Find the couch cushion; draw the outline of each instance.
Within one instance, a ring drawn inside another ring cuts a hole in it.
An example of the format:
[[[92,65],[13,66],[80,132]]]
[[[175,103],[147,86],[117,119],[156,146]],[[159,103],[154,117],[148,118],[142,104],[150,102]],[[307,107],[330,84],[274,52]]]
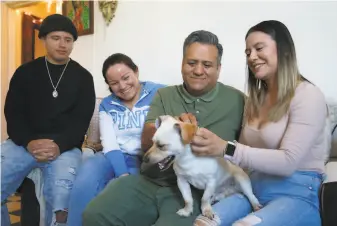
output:
[[[85,147],[89,148],[95,151],[95,152],[98,151],[102,150],[101,141],[100,141],[99,122],[99,107],[102,100],[102,98],[96,98],[96,100],[95,109],[88,129],[84,146]]]
[[[332,130],[331,145],[331,150],[330,157],[333,158],[337,158],[337,124],[335,125],[334,126]]]
[[[335,129],[337,124],[337,103],[335,102],[329,102],[328,106],[330,119],[331,132],[333,132],[332,134],[331,141],[331,145],[330,158],[337,158],[337,129]]]
[[[324,183],[335,181],[337,181],[337,158],[331,158],[328,163],[327,163],[325,167],[326,169],[326,173],[327,177],[325,178]]]

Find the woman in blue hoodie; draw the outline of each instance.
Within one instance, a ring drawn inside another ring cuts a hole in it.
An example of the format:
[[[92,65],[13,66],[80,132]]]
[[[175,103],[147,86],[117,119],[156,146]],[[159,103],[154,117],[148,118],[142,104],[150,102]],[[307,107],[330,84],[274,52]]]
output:
[[[85,160],[78,173],[71,193],[67,225],[78,226],[82,226],[82,213],[89,202],[100,193],[109,181],[116,178],[132,174],[136,174],[139,172],[141,157],[141,134],[146,116],[149,110],[150,104],[157,90],[165,85],[158,84],[151,82],[143,82],[139,81],[139,71],[137,65],[133,62],[131,58],[121,53],[117,53],[112,55],[105,60],[102,71],[105,82],[108,84],[111,94],[103,99],[99,108],[99,117],[100,135],[103,151],[97,153],[92,157]]]

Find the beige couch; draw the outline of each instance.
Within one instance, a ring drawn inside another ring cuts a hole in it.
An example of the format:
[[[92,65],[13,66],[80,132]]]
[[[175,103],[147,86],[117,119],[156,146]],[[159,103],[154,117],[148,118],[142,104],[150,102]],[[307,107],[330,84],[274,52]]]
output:
[[[94,151],[94,152],[101,151],[102,148],[100,139],[99,124],[99,106],[102,100],[102,98],[96,98],[96,103],[95,108],[89,127],[87,132],[85,141],[83,145],[84,146],[84,150],[85,152],[88,148]]]
[[[337,102],[330,101],[329,106],[329,110],[331,126],[331,131],[332,135],[331,140],[331,150],[330,150],[328,163],[326,165],[326,169],[327,177],[325,181],[326,182],[328,182],[337,181],[337,128],[336,130],[337,122]]]
[[[330,126],[332,136],[331,137],[331,147],[328,160],[326,164],[326,178],[321,187],[320,192],[320,207],[322,222],[322,226],[332,226],[337,225],[337,216],[335,210],[337,207],[337,128],[336,130],[337,124],[337,102],[328,102],[329,106]]]
[[[83,154],[84,158],[92,155],[96,152],[102,150],[100,139],[99,126],[99,106],[103,98],[97,98],[96,103],[95,110],[88,129],[85,141],[83,145]],[[331,151],[326,155],[329,155],[328,161],[326,165],[327,178],[323,183],[327,184],[335,183],[332,181],[336,181],[336,199],[337,197],[337,129],[335,129],[334,133],[331,140]],[[330,226],[332,221],[336,223],[332,225],[337,225],[337,215],[335,214],[333,209],[328,208],[324,208],[326,202],[323,202],[323,197],[321,200],[322,216],[328,215],[329,219],[325,219],[325,221],[330,223],[323,223],[323,226]],[[330,129],[332,131],[336,127],[337,121],[337,102],[329,102]],[[39,198],[40,206],[44,207],[43,201],[44,201],[42,196],[41,187],[36,186],[36,194],[40,194]],[[331,192],[326,189],[321,191],[321,197],[324,196],[328,200]],[[35,175],[33,173],[29,176],[36,182],[36,181],[40,182],[39,176]],[[40,208],[41,213],[44,211],[44,208]],[[333,208],[337,208],[337,199],[336,204]],[[45,214],[39,214],[41,218]],[[330,210],[333,211],[330,215]],[[334,218],[332,220],[329,218]],[[329,216],[332,215],[332,217]]]

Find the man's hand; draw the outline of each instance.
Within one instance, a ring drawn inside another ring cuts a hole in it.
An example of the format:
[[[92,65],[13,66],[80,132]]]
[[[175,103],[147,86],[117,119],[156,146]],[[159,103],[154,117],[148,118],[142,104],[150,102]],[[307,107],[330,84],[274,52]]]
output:
[[[33,140],[30,142],[29,143],[27,147],[28,151],[33,155],[35,159],[39,162],[51,161],[55,159],[60,155],[60,151],[58,145],[54,142],[52,140],[46,139],[39,139],[37,140]]]
[[[183,113],[178,117],[177,118],[177,119],[183,122],[191,123],[197,126],[198,126],[198,123],[196,117],[191,113]]]
[[[208,130],[204,128],[200,128],[196,133],[192,141],[191,146],[193,153],[200,156],[208,156],[219,157],[223,157],[223,152],[228,142],[223,140],[215,134]]]

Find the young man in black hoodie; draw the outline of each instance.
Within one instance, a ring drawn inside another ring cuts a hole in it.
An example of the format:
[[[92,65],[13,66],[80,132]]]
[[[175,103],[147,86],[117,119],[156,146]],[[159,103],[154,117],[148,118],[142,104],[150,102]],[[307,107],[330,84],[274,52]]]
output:
[[[39,38],[43,41],[47,55],[22,65],[16,70],[11,80],[5,103],[5,114],[9,139],[1,144],[1,199],[2,225],[6,226],[10,225],[5,201],[7,197],[14,193],[31,170],[38,167],[43,171],[44,188],[44,194],[46,205],[45,225],[65,225],[67,216],[68,200],[77,169],[81,162],[81,147],[95,107],[95,93],[92,75],[78,63],[69,57],[78,35],[75,27],[70,19],[59,14],[53,14],[44,19],[39,32]]]

